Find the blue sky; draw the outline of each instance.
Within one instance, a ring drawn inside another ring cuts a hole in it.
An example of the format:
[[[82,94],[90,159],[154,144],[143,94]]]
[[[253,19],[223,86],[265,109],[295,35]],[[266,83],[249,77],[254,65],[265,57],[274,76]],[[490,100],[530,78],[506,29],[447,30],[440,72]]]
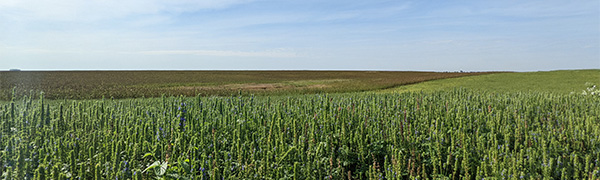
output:
[[[276,70],[358,70],[487,71],[492,70],[527,71],[600,68],[600,2],[596,0],[583,1],[546,0],[518,1],[436,1],[432,0],[406,1],[304,0],[300,1],[268,0],[43,0],[1,0],[0,5],[0,69],[19,68],[26,70],[143,70]]]

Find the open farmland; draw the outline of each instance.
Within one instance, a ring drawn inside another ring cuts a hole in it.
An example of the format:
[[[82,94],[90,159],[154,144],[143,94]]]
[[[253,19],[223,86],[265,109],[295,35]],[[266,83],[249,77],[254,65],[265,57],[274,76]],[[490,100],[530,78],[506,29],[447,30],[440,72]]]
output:
[[[565,70],[553,71],[533,72],[511,73],[497,73],[478,76],[462,77],[457,78],[436,80],[392,88],[379,91],[385,93],[392,93],[421,91],[430,92],[441,91],[449,89],[460,88],[465,88],[473,90],[484,91],[499,93],[505,93],[510,92],[514,93],[523,92],[543,92],[561,94],[568,94],[572,93],[581,94],[583,90],[594,85],[600,85],[600,69],[589,69],[585,70]]]
[[[0,100],[10,100],[14,87],[18,96],[28,95],[32,92],[44,91],[47,99],[99,99],[103,97],[112,98],[160,97],[162,95],[177,95],[194,96],[200,94],[204,96],[219,95],[231,95],[248,94],[264,95],[301,94],[368,91],[393,87],[437,79],[486,74],[490,72],[470,73],[407,72],[379,71],[53,71],[32,71],[24,72],[0,72]]]
[[[165,96],[153,98],[81,100],[47,100],[42,93],[35,97],[14,95],[9,102],[0,103],[0,171],[5,179],[271,179],[599,179],[600,172],[600,96],[588,94],[527,91],[507,92],[455,88],[440,91],[392,93],[356,93],[266,96],[245,95],[221,97],[205,97]],[[547,81],[555,77],[543,72],[538,81]],[[596,80],[581,73],[577,77],[589,82]],[[524,73],[506,73],[512,76]]]
[[[0,106],[0,143],[0,169],[6,179],[152,179],[156,178],[177,179],[413,179],[439,178],[460,179],[543,179],[597,179],[600,175],[600,98],[580,95],[556,95],[544,93],[490,94],[465,90],[451,90],[446,92],[426,93],[382,94],[360,93],[332,95],[310,95],[283,97],[167,97],[150,99],[62,101],[35,100],[19,98]]]
[[[288,1],[268,0],[0,0],[0,180],[600,180],[600,0],[575,1],[547,0],[510,1],[409,1],[387,0],[361,1],[331,0]]]

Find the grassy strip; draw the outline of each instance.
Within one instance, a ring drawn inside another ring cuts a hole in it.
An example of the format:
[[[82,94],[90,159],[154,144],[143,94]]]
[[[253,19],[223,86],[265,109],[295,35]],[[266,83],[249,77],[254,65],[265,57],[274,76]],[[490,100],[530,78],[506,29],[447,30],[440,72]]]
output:
[[[590,83],[600,85],[600,69],[593,69],[591,70],[566,70],[538,72],[506,73],[501,73],[478,76],[474,76],[436,80],[384,90],[379,92],[416,92],[420,91],[429,92],[438,91],[456,88],[463,88],[475,90],[481,90],[500,93],[511,92],[542,92],[568,94],[572,92],[579,93],[586,88],[586,83]]]

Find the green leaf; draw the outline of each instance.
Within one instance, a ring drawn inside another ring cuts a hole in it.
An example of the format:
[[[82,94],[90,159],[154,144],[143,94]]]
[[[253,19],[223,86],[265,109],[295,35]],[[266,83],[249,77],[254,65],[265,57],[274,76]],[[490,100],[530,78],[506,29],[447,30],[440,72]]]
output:
[[[160,176],[164,175],[168,167],[168,163],[167,162],[163,162],[160,166],[160,168],[156,169],[155,170],[155,174],[159,176]]]
[[[156,161],[153,163],[141,172],[143,173],[147,171],[147,170],[152,169],[158,166],[160,166],[160,161]]]
[[[180,163],[182,168],[183,168],[186,173],[189,173],[191,171],[191,167],[188,162],[189,160],[190,159],[186,159],[186,160],[181,163]]]
[[[155,157],[154,156],[154,154],[152,153],[147,153],[141,158],[145,158],[149,156]]]
[[[182,176],[178,174],[170,173],[165,176],[175,179],[184,180],[188,180],[191,178],[183,176]]]

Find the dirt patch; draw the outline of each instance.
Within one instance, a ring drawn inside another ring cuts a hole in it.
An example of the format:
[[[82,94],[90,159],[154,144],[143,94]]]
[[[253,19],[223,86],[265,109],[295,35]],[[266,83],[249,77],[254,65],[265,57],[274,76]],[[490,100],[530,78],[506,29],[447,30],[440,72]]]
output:
[[[245,90],[243,89],[254,90],[258,90],[262,89],[265,90],[272,89],[291,88],[291,86],[286,86],[279,84],[242,84],[238,85],[232,85],[228,88],[234,89],[238,89]],[[225,85],[226,89],[228,85]]]
[[[224,85],[202,86],[185,86],[171,87],[171,88],[180,90],[191,91],[215,90],[272,90],[291,89],[295,88],[296,89],[302,89],[325,88],[331,85],[321,84],[316,84],[304,86],[295,86],[290,84],[274,83],[263,83],[259,84],[253,83],[247,84],[228,84]]]
[[[181,90],[267,90],[278,89],[293,88],[293,87],[289,85],[275,84],[228,84],[224,85],[204,86],[183,86],[173,87],[173,88]]]
[[[325,88],[330,86],[331,85],[320,84],[316,84],[314,85],[310,85],[304,88]]]

